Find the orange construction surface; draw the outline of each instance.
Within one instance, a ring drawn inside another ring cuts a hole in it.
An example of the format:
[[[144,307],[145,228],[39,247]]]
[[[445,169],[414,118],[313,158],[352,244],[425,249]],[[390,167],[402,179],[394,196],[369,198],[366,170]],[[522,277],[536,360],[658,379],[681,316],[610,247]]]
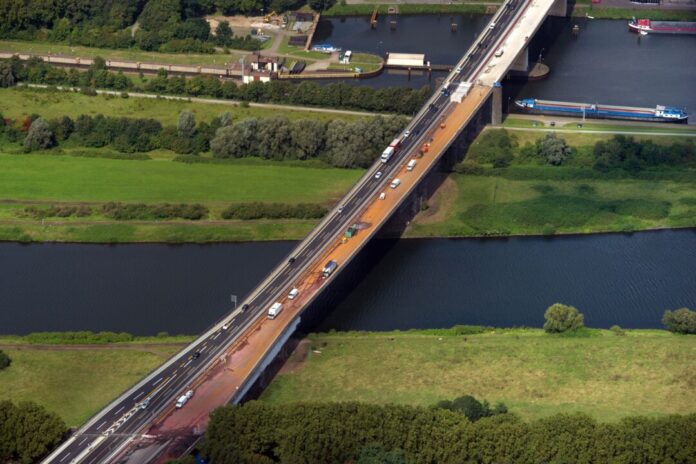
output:
[[[256,366],[282,335],[287,326],[293,321],[327,281],[320,276],[326,261],[333,259],[343,266],[356,254],[394,210],[410,188],[415,186],[438,159],[435,155],[445,150],[490,94],[490,87],[472,87],[468,96],[449,113],[444,120],[444,128],[439,124],[428,137],[433,139],[427,152],[420,159],[416,156],[420,146],[414,148],[412,157],[406,157],[396,176],[402,181],[396,189],[385,186],[386,197],[381,201],[377,195],[355,222],[361,222],[368,227],[361,229],[351,238],[343,242],[340,237],[335,239],[334,245],[310,266],[294,286],[301,292],[292,301],[285,296],[279,300],[283,305],[283,310],[273,321],[261,316],[251,327],[206,374],[195,387],[195,394],[183,408],[177,410],[172,407],[164,413],[160,421],[148,431],[147,435],[165,437],[175,435],[203,434],[207,426],[209,413],[217,407],[227,404],[246,379],[253,373]],[[412,172],[406,172],[406,163],[412,158],[417,158],[417,163]]]

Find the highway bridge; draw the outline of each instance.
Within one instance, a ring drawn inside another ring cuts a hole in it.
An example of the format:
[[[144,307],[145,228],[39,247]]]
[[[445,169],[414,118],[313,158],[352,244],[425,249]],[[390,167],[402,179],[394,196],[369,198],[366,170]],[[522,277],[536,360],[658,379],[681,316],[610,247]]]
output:
[[[77,431],[43,461],[47,464],[131,462],[135,463],[162,462],[162,456],[182,454],[201,435],[207,425],[208,415],[216,407],[241,401],[297,327],[303,312],[337,276],[412,194],[468,125],[480,123],[481,114],[491,114],[494,120],[502,111],[500,82],[509,70],[526,59],[526,45],[551,10],[559,7],[565,15],[565,3],[560,4],[553,0],[507,0],[454,69],[400,136],[400,146],[386,164],[377,160],[357,183],[311,233],[271,273],[242,303],[169,361],[111,403]],[[275,302],[283,302],[283,310],[273,321],[266,317],[268,309]],[[322,276],[322,269],[329,259],[339,263],[338,270],[328,277]],[[189,390],[195,393],[183,408],[175,408],[176,399]],[[342,237],[351,224],[360,224],[357,234],[347,240]],[[287,296],[291,288],[298,288],[299,295],[291,300]],[[401,183],[395,188],[389,187],[397,177]],[[414,168],[406,169],[410,160],[416,160]]]

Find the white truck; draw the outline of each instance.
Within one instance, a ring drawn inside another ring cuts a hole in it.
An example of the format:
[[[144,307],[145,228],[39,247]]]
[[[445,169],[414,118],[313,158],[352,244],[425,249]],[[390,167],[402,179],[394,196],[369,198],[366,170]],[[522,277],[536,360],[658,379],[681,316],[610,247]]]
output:
[[[337,269],[338,265],[337,261],[331,260],[325,266],[322,271],[322,276],[323,278],[327,278]]]
[[[282,310],[282,305],[280,302],[276,302],[269,308],[268,313],[268,319],[274,319],[279,315]]]
[[[194,394],[193,390],[188,390],[186,393],[178,398],[175,406],[177,409],[181,409],[193,395]]]
[[[411,159],[407,165],[407,171],[413,171],[417,163],[417,160],[415,159]]]
[[[393,154],[397,151],[400,146],[401,142],[401,138],[395,138],[390,144],[383,152],[381,156],[381,163],[387,163]]]

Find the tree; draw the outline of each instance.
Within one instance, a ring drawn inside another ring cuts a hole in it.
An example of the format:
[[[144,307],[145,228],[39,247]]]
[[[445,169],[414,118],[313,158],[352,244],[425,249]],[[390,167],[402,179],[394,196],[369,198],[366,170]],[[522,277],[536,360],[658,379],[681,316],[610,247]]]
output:
[[[215,30],[215,41],[218,45],[223,47],[229,44],[233,37],[233,32],[229,25],[228,21],[221,21],[218,25]]]
[[[4,352],[0,349],[0,371],[10,366],[11,362],[12,362],[10,357]]]
[[[37,462],[59,443],[66,431],[65,423],[56,414],[46,411],[42,406],[29,402],[16,405],[8,401],[0,401],[0,462],[18,462],[24,464]]]
[[[685,307],[673,311],[667,310],[664,314],[662,320],[663,324],[669,331],[684,334],[696,334],[696,312]]]
[[[492,409],[487,401],[480,402],[472,396],[468,395],[464,395],[455,399],[452,401],[446,400],[440,401],[436,406],[440,408],[463,413],[472,423],[484,417],[489,417],[495,415],[508,413],[508,409],[504,404],[500,402]]]
[[[9,62],[5,61],[0,61],[0,88],[10,87],[14,85],[16,81],[12,66]]]
[[[544,330],[549,333],[561,333],[571,330],[575,330],[584,327],[584,317],[574,306],[567,306],[559,303],[555,303],[546,310],[544,317],[545,317]]]
[[[374,443],[365,446],[361,451],[357,458],[356,464],[408,464],[409,462],[404,451],[400,449],[390,450],[386,450],[382,444]]]
[[[549,164],[554,165],[560,165],[570,156],[572,151],[564,138],[555,136],[557,135],[553,132],[547,134],[543,139],[538,142],[538,155]]]
[[[185,110],[179,114],[177,126],[178,133],[180,137],[190,138],[194,136],[196,131],[196,125],[195,116],[193,112]]]
[[[31,123],[31,125],[24,142],[24,146],[25,150],[30,151],[40,149],[46,149],[56,145],[54,133],[51,130],[49,124],[44,119],[39,117]]]

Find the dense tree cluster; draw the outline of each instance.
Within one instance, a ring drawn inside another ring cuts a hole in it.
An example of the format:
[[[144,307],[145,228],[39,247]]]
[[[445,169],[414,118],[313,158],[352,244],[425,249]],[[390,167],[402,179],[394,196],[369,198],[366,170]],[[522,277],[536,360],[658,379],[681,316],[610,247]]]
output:
[[[696,334],[696,312],[684,307],[673,311],[668,310],[663,314],[662,322],[665,327],[672,332],[684,334]]]
[[[57,415],[50,413],[37,404],[28,402],[16,405],[8,401],[0,401],[0,462],[29,464],[37,462],[59,443],[66,432],[66,425]]]
[[[560,333],[575,330],[584,327],[584,316],[575,307],[564,305],[559,303],[555,303],[547,309],[544,315],[545,321],[543,328],[547,333]]]
[[[315,219],[322,218],[328,211],[326,207],[316,204],[305,203],[293,204],[271,203],[252,202],[250,203],[240,203],[234,204],[225,209],[221,214],[223,219],[239,219],[243,220],[266,219],[287,219],[291,218],[300,219]]]
[[[512,414],[503,414],[482,418],[472,423],[463,413],[436,408],[353,403],[272,405],[253,401],[240,406],[230,406],[218,409],[212,415],[203,450],[209,461],[219,464],[288,462],[305,463],[332,462],[353,462],[367,455],[394,453],[393,458],[400,456],[406,459],[387,462],[432,463],[506,463],[575,462],[579,463],[604,462],[656,462],[687,463],[696,459],[696,415],[676,416],[654,419],[641,417],[627,418],[617,423],[599,423],[584,415],[559,415],[527,423]]]
[[[265,11],[274,10],[280,12],[298,8],[307,3],[318,9],[328,8],[333,4],[332,0],[242,0],[0,0],[0,38],[39,39],[78,45],[111,48],[128,48],[137,46],[145,50],[155,50],[171,52],[192,52],[213,53],[215,45],[253,50],[260,49],[260,42],[249,37],[241,38],[233,36],[228,24],[213,32],[203,17],[219,10],[228,15],[237,14],[258,15]],[[137,23],[138,27],[132,32],[131,27]]]
[[[366,167],[373,162],[379,153],[402,128],[404,121],[399,118],[386,118],[380,117],[352,122],[337,120],[326,123],[309,120],[290,121],[283,117],[262,119],[249,118],[219,129],[210,144],[214,156],[221,158],[235,158],[253,156],[276,160],[320,158],[333,166],[342,167]]]
[[[37,58],[24,63],[17,58],[9,59],[12,80],[17,82],[124,90],[144,91],[165,94],[196,96],[205,96],[254,102],[330,107],[392,113],[413,114],[418,111],[432,92],[427,85],[419,90],[398,87],[374,89],[370,87],[349,85],[344,83],[332,83],[325,85],[307,81],[297,83],[286,80],[275,80],[267,83],[255,82],[241,86],[231,80],[222,81],[211,76],[199,76],[189,79],[178,76],[169,76],[166,70],[162,69],[157,76],[146,80],[143,85],[135,85],[132,80],[121,72],[114,73],[104,70],[102,59],[86,72],[81,72],[74,69],[67,70],[49,65]]]
[[[657,144],[650,140],[637,141],[632,137],[621,135],[616,135],[609,140],[597,142],[594,147],[594,168],[601,171],[605,171],[614,168],[619,168],[634,172],[647,168],[661,166],[696,166],[696,143],[692,140],[675,142],[668,145]]]

